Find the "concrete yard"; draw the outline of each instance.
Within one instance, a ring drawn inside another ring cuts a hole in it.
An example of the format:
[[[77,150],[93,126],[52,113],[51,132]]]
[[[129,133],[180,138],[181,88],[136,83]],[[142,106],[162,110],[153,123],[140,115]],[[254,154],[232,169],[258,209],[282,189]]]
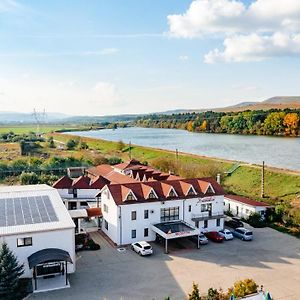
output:
[[[191,288],[193,281],[199,284],[200,291],[204,292],[210,287],[226,289],[239,279],[252,278],[260,285],[264,285],[264,289],[269,291],[276,300],[281,299],[300,300],[300,240],[268,228],[254,229],[254,240],[250,242],[244,242],[236,239],[219,244],[211,242],[200,249],[189,248],[173,251],[168,255],[164,254],[161,246],[153,244],[155,254],[149,257],[141,257],[129,249],[122,254],[113,247],[98,233],[94,233],[93,237],[101,246],[101,251],[81,252],[78,259],[76,273],[69,277],[71,288],[45,293],[33,294],[29,299],[44,300],[53,299],[92,300],[109,299],[136,300],[148,299],[162,300],[169,295],[171,300],[184,299]]]

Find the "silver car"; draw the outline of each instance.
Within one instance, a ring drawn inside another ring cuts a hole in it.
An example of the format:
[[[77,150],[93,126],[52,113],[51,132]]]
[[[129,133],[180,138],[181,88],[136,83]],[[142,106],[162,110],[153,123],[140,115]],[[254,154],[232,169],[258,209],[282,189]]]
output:
[[[253,235],[252,231],[249,230],[243,227],[239,227],[235,229],[232,233],[235,237],[240,238],[242,240],[247,241],[251,241],[253,239]]]

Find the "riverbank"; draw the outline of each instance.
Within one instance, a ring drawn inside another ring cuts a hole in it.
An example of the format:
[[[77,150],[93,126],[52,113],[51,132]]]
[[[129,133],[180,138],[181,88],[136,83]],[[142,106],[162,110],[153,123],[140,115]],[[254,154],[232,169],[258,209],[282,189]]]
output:
[[[264,201],[274,204],[281,200],[290,202],[297,198],[300,194],[300,172],[266,167],[265,178],[265,196]],[[226,191],[260,200],[261,174],[261,168],[256,165],[243,164],[230,176],[222,175],[222,184]],[[184,165],[193,165],[200,168],[202,167],[207,169],[212,168],[217,169],[221,174],[230,169],[235,161],[231,161],[217,158],[213,158],[180,152],[178,158],[179,164]],[[100,139],[81,137],[79,138],[88,144],[89,148],[93,154],[97,153],[104,156],[116,156],[126,160],[130,159],[128,151],[120,150],[118,142],[114,142]],[[147,147],[132,145],[131,153],[132,157],[143,162],[146,161],[150,164],[158,159],[163,159],[175,161],[176,157],[174,152],[162,149],[158,149]],[[78,137],[72,133],[70,134],[51,133],[50,135],[56,140],[65,143],[71,138]]]

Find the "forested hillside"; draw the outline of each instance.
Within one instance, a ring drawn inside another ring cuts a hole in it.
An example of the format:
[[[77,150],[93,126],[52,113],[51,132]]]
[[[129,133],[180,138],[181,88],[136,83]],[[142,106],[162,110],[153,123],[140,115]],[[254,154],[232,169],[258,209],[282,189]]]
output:
[[[186,113],[167,115],[148,115],[141,118],[137,119],[135,125],[143,127],[168,128],[184,129],[189,131],[198,132],[226,133],[237,134],[273,135],[300,136],[300,109],[286,109],[284,110],[271,110],[265,111],[261,110],[238,112],[213,112],[211,111],[199,113]]]

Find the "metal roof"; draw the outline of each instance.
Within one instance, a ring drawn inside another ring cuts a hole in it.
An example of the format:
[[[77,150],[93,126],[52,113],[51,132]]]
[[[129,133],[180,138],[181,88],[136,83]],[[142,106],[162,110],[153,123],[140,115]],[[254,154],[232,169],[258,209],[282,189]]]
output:
[[[48,262],[61,261],[66,261],[72,263],[73,263],[69,253],[66,251],[61,249],[53,248],[48,248],[36,252],[32,254],[28,257],[29,268],[32,268],[39,264]]]
[[[0,187],[0,235],[8,235],[33,232],[53,230],[70,228],[74,228],[75,226],[70,216],[59,195],[57,190],[46,185],[30,185],[26,186],[10,186]]]

